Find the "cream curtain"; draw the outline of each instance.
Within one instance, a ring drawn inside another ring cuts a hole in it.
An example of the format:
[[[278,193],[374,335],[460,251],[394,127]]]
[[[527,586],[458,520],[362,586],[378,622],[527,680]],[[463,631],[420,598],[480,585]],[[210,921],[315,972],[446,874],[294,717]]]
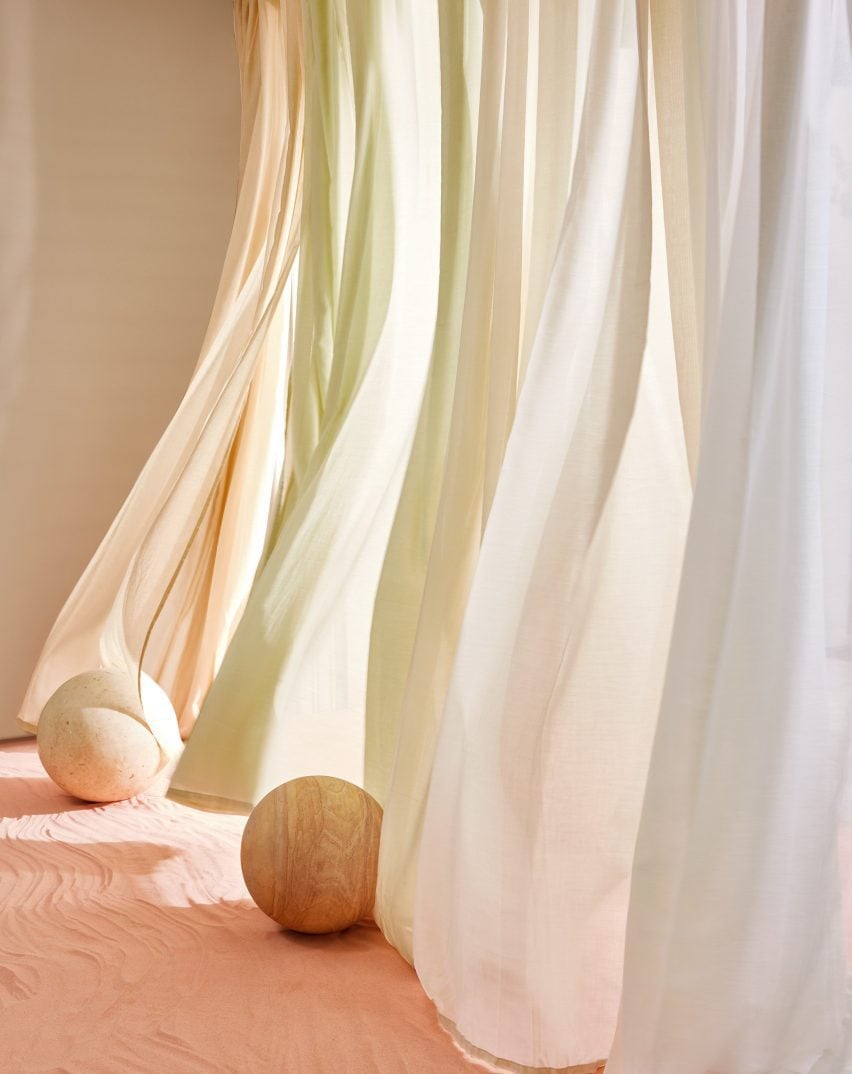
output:
[[[283,446],[283,394],[286,389],[289,318],[297,244],[302,171],[303,85],[300,5],[296,2],[277,4],[236,3],[235,22],[243,107],[239,194],[234,227],[210,323],[194,375],[181,404],[106,537],[64,607],[46,643],[23,704],[19,722],[34,731],[44,702],[69,676],[98,667],[122,668],[138,679],[144,670],[170,694],[185,734],[189,731],[242,608],[276,508]],[[177,728],[161,722],[151,727],[162,746],[164,763],[180,751]]]
[[[51,690],[70,674],[104,664],[144,670],[171,692],[186,732],[202,710],[168,793],[202,807],[243,811],[290,776],[323,772],[362,782],[385,805],[375,917],[387,937],[413,963],[445,1026],[467,1053],[498,1069],[663,1074],[846,1074],[852,1067],[847,1000],[852,891],[852,430],[852,13],[846,0],[408,0],[396,3],[237,3],[245,115],[241,189],[234,236],[204,353],[186,399],[50,638],[21,718],[30,727]],[[305,194],[300,208],[303,95]]]

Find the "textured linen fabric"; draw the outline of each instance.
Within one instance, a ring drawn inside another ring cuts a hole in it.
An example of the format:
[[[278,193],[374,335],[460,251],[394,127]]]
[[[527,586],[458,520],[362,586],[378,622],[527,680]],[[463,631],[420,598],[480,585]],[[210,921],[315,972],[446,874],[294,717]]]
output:
[[[309,345],[311,354],[294,359],[314,374],[294,382],[289,405],[293,414],[306,405],[316,416],[299,438],[299,456],[292,464],[297,483],[288,490],[275,541],[174,777],[169,794],[186,802],[248,810],[263,794],[288,778],[317,772],[362,781],[369,630],[378,581],[416,428],[431,357],[437,305],[440,240],[441,101],[437,10],[430,5],[371,6],[349,3],[337,6],[337,32],[346,40],[343,48],[329,49],[326,33],[310,34],[309,80],[327,79],[341,98],[326,108],[322,91],[312,95],[310,172],[332,170],[335,161],[323,158],[325,129],[332,152],[348,137],[353,138],[353,168],[338,294],[332,237],[340,225],[337,199],[329,195],[324,210],[303,220],[302,252],[324,278],[326,290],[308,285],[300,292],[297,322],[328,305],[328,322],[314,321],[314,328],[332,333],[327,345],[297,325],[297,341]],[[351,135],[337,130],[350,123]]]
[[[446,454],[431,458],[430,467],[443,469],[434,520],[424,511],[416,537],[422,544],[414,569],[419,580],[405,598],[420,597],[419,609],[408,608],[404,626],[388,651],[391,622],[384,604],[379,606],[373,629],[371,683],[373,706],[367,714],[379,730],[367,759],[367,788],[380,797],[385,807],[375,914],[384,933],[405,957],[412,958],[412,928],[419,843],[436,739],[469,589],[513,417],[530,334],[543,300],[542,263],[551,263],[567,198],[573,150],[574,52],[578,18],[561,3],[490,3],[483,8],[481,75],[468,269],[452,398]],[[393,579],[386,574],[382,602],[394,602]],[[568,48],[555,58],[554,41]],[[414,475],[423,489],[428,479]]]
[[[415,637],[444,474],[449,460],[448,446],[471,242],[473,157],[475,150],[482,40],[482,16],[477,6],[442,0],[438,5],[441,54],[441,251],[437,315],[430,366],[412,450],[385,555],[373,613],[368,664],[364,766],[365,788],[381,802],[386,802],[396,748],[397,726]]]
[[[455,1034],[509,1067],[597,1069],[609,1050],[617,1017],[632,853],[663,677],[690,497],[688,472],[665,293],[665,263],[660,242],[655,276],[654,324],[646,339],[651,271],[651,176],[643,65],[644,33],[632,3],[585,6],[587,71],[572,184],[556,259],[470,591],[432,770],[419,864],[414,924],[414,964],[428,993]]]
[[[850,880],[848,798],[852,653],[850,568],[852,325],[848,295],[852,257],[852,83],[848,5],[818,1],[693,6],[699,64],[688,72],[698,83],[705,118],[700,159],[691,162],[706,191],[706,265],[703,426],[694,502],[666,681],[636,852],[619,1031],[609,1070],[616,1074],[842,1074],[851,1064],[843,904]]]
[[[281,396],[287,373],[280,354],[286,348],[288,291],[295,257],[302,168],[302,78],[300,5],[292,0],[273,4],[248,1],[234,5],[243,104],[240,187],[234,227],[211,320],[196,369],[183,401],[101,545],[68,600],[48,638],[22,706],[20,724],[35,731],[43,705],[55,689],[74,674],[102,667],[123,668],[139,680],[142,667],[169,692],[187,733],[246,598],[275,505],[280,459]],[[162,746],[164,762],[181,749],[176,726],[151,726]]]
[[[168,793],[188,803],[243,812],[284,779],[316,771],[364,782],[385,804],[375,916],[387,938],[415,967],[447,1028],[470,1055],[505,1070],[593,1071],[607,1058],[610,1074],[846,1074],[852,1067],[847,948],[852,937],[852,302],[852,54],[849,4],[843,0],[503,0],[365,5],[349,0],[298,3],[237,3],[246,115],[241,195],[235,238],[202,362],[183,406],[50,638],[23,715],[31,727],[46,696],[68,675],[102,664],[158,675],[189,721],[226,643],[256,564],[261,569]],[[299,230],[303,12],[307,198]]]

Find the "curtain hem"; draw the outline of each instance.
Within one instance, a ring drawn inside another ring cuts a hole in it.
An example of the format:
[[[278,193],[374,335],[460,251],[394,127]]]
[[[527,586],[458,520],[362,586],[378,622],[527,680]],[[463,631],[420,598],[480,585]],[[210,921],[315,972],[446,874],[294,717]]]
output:
[[[456,1024],[438,1011],[439,1023],[466,1056],[488,1066],[495,1071],[506,1072],[513,1074],[573,1074],[603,1074],[606,1059],[599,1059],[588,1063],[556,1067],[525,1064],[492,1055],[488,1051],[473,1044],[461,1033]]]
[[[189,791],[184,790],[170,786],[166,792],[165,798],[182,805],[210,812],[249,815],[254,808],[252,804],[224,797]]]

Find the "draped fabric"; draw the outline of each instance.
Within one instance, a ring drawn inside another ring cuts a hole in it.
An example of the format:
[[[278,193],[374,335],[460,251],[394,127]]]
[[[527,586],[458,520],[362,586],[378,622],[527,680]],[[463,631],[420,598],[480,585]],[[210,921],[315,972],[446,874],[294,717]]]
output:
[[[46,699],[71,675],[101,667],[121,668],[139,680],[143,669],[170,694],[185,733],[189,731],[244,604],[277,502],[283,446],[283,394],[286,388],[289,317],[301,192],[303,108],[300,7],[296,1],[273,5],[238,2],[234,11],[243,108],[239,195],[233,231],[205,342],[185,396],[103,542],[64,607],[44,647],[21,710],[20,724],[34,731]],[[164,763],[180,750],[175,726],[151,726],[162,746]]]
[[[441,235],[438,302],[433,350],[413,444],[379,579],[371,627],[365,723],[365,786],[382,802],[386,801],[396,745],[399,714],[410,662],[448,453],[453,394],[457,380],[460,343],[471,240],[473,198],[472,181],[478,107],[482,28],[481,12],[469,5],[458,5],[449,0],[438,5],[441,54]]]
[[[467,1053],[498,1069],[653,1074],[846,1074],[852,1067],[848,982],[852,929],[852,361],[852,12],[846,0],[415,0],[370,6],[350,0],[239,0],[234,9],[243,80],[242,181],[232,244],[201,360],[183,404],[49,638],[21,717],[32,728],[49,693],[71,674],[102,665],[144,671],[171,692],[186,734],[201,711],[168,793],[203,808],[247,811],[269,789],[293,776],[324,772],[361,783],[384,804],[375,918],[389,940],[413,964],[445,1027]]]
[[[543,311],[468,599],[432,773],[420,861],[414,932],[414,961],[426,989],[458,1036],[493,1056],[537,1067],[595,1069],[608,1053],[617,1014],[631,858],[666,654],[690,491],[670,336],[655,323],[646,338],[651,272],[651,190],[648,128],[643,87],[641,27],[633,3],[601,5],[580,5],[586,76],[570,196]],[[665,286],[664,260],[651,285]]]
[[[846,998],[848,962],[843,949],[850,883],[848,784],[852,693],[852,530],[852,321],[848,293],[852,255],[852,82],[848,6],[842,3],[726,3],[693,11],[701,62],[684,70],[698,85],[705,125],[692,168],[705,192],[704,412],[700,459],[668,668],[635,857],[620,1026],[610,1067],[617,1074],[702,1074],[715,1071],[811,1074],[844,1071],[852,1058]]]
[[[391,546],[374,619],[367,720],[379,745],[367,750],[367,786],[385,805],[376,912],[385,934],[406,957],[412,958],[411,934],[419,842],[434,747],[470,583],[514,411],[531,319],[536,318],[543,299],[540,269],[534,277],[530,265],[550,262],[567,194],[572,144],[572,123],[563,123],[557,138],[536,140],[537,129],[546,134],[554,113],[572,99],[573,85],[562,55],[557,66],[551,42],[572,42],[577,18],[561,4],[507,3],[485,6],[482,33],[482,66],[468,270],[460,328],[455,384],[445,403],[448,424],[446,455],[436,452],[429,466],[434,480],[442,481],[433,519],[424,513],[421,491],[418,542],[419,560],[407,563],[407,585],[421,598],[406,620],[392,601],[405,591],[390,573],[398,564],[399,544]],[[414,455],[409,475],[423,488],[422,462]],[[397,523],[403,525],[407,503],[403,501]],[[538,172],[534,167],[540,156],[548,162]]]
[[[316,772],[362,781],[369,629],[378,581],[416,427],[432,350],[438,294],[440,242],[441,101],[437,11],[430,5],[370,6],[344,3],[306,10],[307,21],[325,19],[306,34],[310,113],[306,186],[311,192],[310,213],[302,220],[301,245],[308,273],[299,294],[297,344],[289,410],[300,415],[290,484],[272,548],[171,785],[172,797],[213,807],[246,809],[285,778]],[[344,179],[335,175],[338,158],[353,161],[347,207],[343,211]],[[334,251],[342,219],[346,221],[342,253]]]

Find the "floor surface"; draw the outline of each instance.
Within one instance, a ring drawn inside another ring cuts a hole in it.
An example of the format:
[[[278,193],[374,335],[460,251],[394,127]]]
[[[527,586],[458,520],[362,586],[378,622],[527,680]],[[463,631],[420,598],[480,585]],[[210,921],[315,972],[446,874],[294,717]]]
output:
[[[306,937],[282,931],[250,902],[239,869],[239,844],[244,818],[199,812],[171,802],[154,793],[123,803],[92,807],[65,796],[44,774],[32,743],[0,743],[0,1071],[4,1074],[319,1074],[453,1074],[483,1069],[465,1060],[441,1027],[411,968],[372,927],[360,926],[330,937]]]

